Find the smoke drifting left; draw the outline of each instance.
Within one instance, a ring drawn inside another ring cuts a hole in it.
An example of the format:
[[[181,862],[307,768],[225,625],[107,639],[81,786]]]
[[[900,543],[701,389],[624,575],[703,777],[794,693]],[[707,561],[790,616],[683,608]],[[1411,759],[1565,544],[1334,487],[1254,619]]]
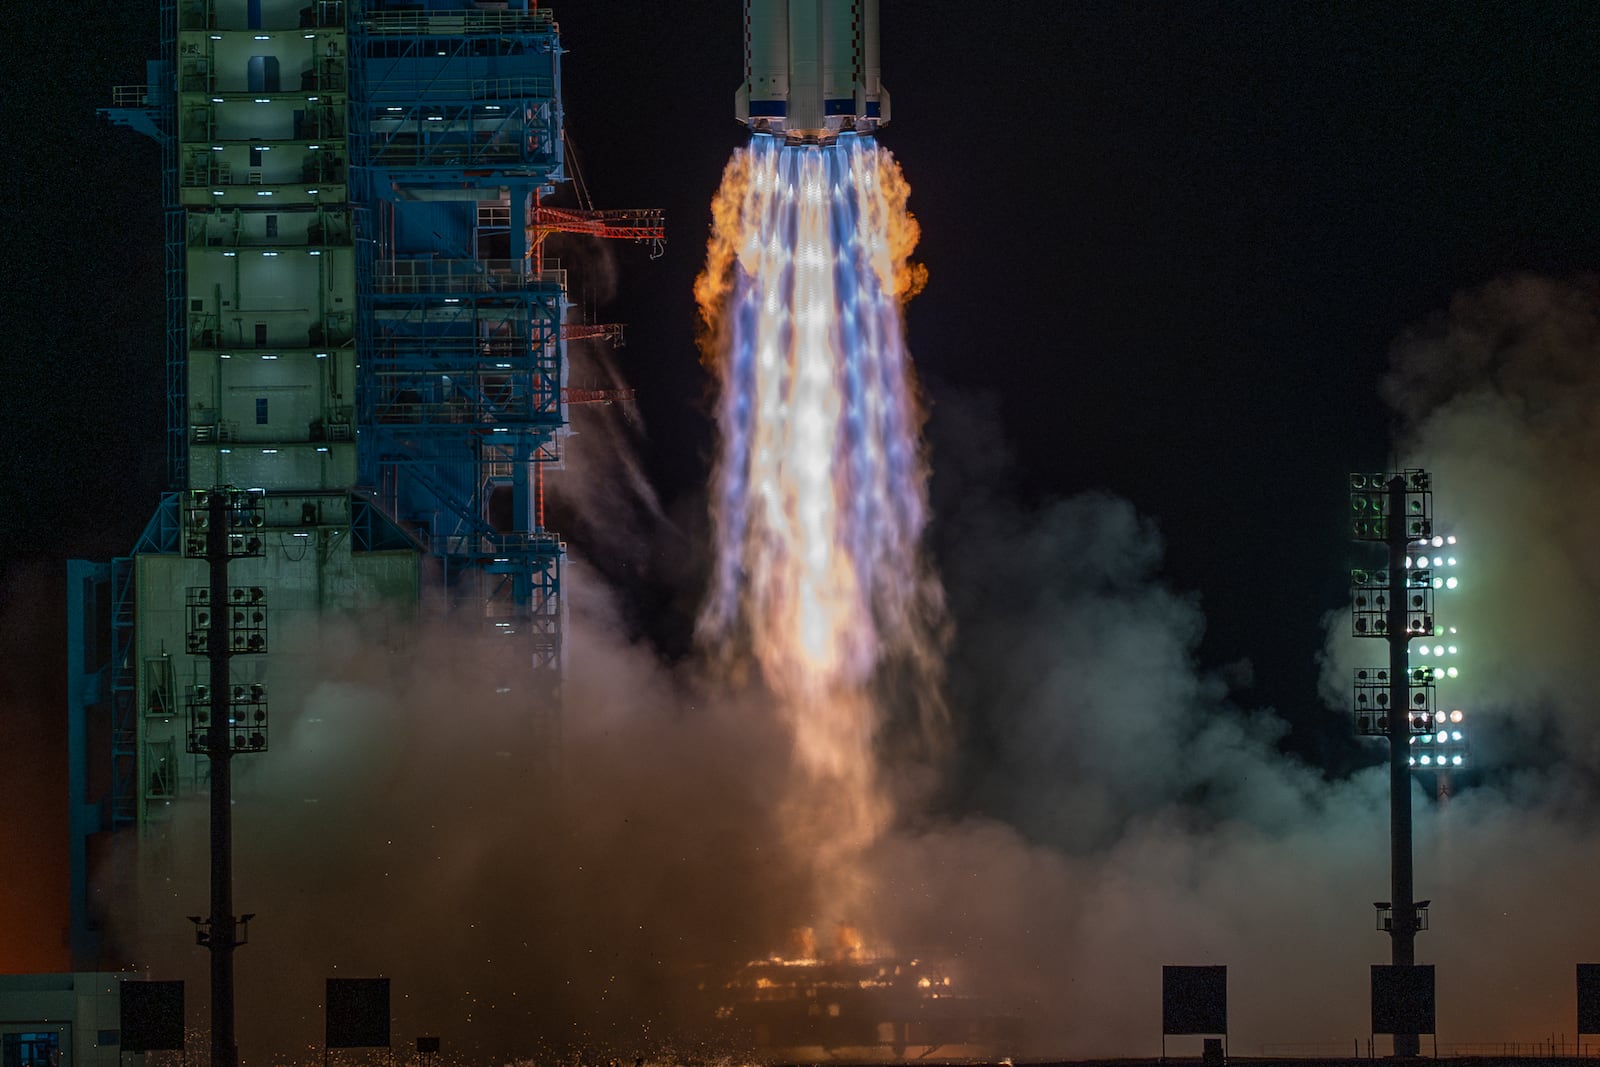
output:
[[[322,978],[384,974],[394,978],[397,1041],[416,1033],[440,1033],[448,1050],[501,1056],[571,1045],[632,1055],[693,1034],[706,1013],[694,987],[711,970],[766,955],[808,909],[809,875],[802,859],[781,852],[777,810],[790,768],[773,721],[744,698],[711,692],[688,672],[669,673],[646,650],[618,643],[603,594],[573,593],[563,758],[557,784],[536,770],[525,706],[486,689],[467,645],[439,632],[399,655],[363,642],[354,629],[324,629],[304,655],[316,681],[304,706],[275,713],[271,752],[255,761],[237,761],[236,901],[258,917],[238,958],[241,1048],[246,1058],[307,1054],[320,1040]],[[187,975],[192,999],[205,996],[205,961],[183,916],[203,906],[207,865],[204,801],[176,805],[170,825],[141,843],[133,910],[118,913],[116,927],[130,962],[159,975]],[[572,589],[595,588],[579,576]]]

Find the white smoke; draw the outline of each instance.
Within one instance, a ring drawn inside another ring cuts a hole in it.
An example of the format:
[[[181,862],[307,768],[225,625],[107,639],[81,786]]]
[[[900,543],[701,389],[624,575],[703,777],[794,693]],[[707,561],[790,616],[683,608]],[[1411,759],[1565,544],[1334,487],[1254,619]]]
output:
[[[1436,525],[1460,533],[1466,587],[1449,609],[1460,617],[1472,694],[1490,727],[1507,731],[1519,744],[1517,759],[1535,758],[1534,747],[1545,748],[1543,762],[1600,772],[1600,718],[1592,708],[1598,669],[1588,636],[1600,630],[1600,495],[1593,490],[1600,452],[1600,293],[1595,278],[1564,280],[1517,275],[1456,296],[1451,306],[1398,341],[1384,393],[1404,419],[1402,455],[1434,472]]]
[[[1023,508],[1001,489],[994,468],[974,471],[940,499],[962,502],[943,514],[941,565],[957,622],[951,700],[966,728],[966,789],[937,817],[914,818],[885,859],[898,944],[958,951],[974,990],[1034,1019],[1032,1054],[1059,1056],[1136,1055],[1157,1051],[1161,963],[1230,964],[1233,1048],[1336,1052],[1366,1048],[1367,964],[1389,961],[1389,942],[1374,929],[1371,901],[1388,897],[1388,786],[1382,765],[1339,782],[1277,751],[1277,717],[1231,704],[1224,678],[1195,661],[1202,623],[1197,601],[1161,583],[1159,536],[1126,502],[1098,494]],[[1599,304],[1591,285],[1513,278],[1459,298],[1449,312],[1399,341],[1387,394],[1411,405],[1401,458],[1434,471],[1439,522],[1462,535],[1463,591],[1438,607],[1461,629],[1476,759],[1499,770],[1457,783],[1457,795],[1442,807],[1415,784],[1417,895],[1432,899],[1433,928],[1419,937],[1419,961],[1437,963],[1441,1042],[1534,1042],[1572,1032],[1573,964],[1600,953],[1600,926],[1591,909],[1596,791],[1591,673],[1593,496],[1587,489],[1597,432],[1587,418],[1600,383]],[[1349,613],[1333,610],[1324,660],[1331,729],[1347,729],[1350,666],[1373,655],[1350,637]],[[955,441],[997,438],[999,431],[944,397],[933,420]]]

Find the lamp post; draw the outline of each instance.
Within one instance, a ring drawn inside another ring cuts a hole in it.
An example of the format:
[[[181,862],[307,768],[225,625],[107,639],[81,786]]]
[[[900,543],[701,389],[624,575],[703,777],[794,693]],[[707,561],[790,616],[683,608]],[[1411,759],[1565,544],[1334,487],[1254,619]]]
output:
[[[1391,934],[1391,964],[1408,967],[1415,965],[1415,934],[1426,927],[1428,902],[1414,900],[1411,782],[1413,736],[1434,727],[1432,670],[1409,666],[1409,642],[1434,633],[1432,574],[1426,557],[1413,558],[1410,545],[1432,538],[1431,478],[1424,470],[1408,470],[1395,474],[1351,475],[1352,534],[1359,541],[1383,543],[1387,550],[1387,570],[1352,572],[1353,635],[1386,640],[1389,647],[1388,668],[1363,668],[1356,674],[1356,710],[1358,730],[1389,739],[1391,900],[1376,903],[1378,928]],[[1417,1056],[1421,1050],[1418,1033],[1393,1034],[1395,1056]]]
[[[262,556],[263,492],[225,486],[190,492],[185,518],[184,555],[207,560],[208,585],[188,589],[188,651],[209,660],[208,682],[191,687],[186,751],[208,757],[210,788],[210,914],[205,919],[192,915],[197,943],[211,952],[211,1067],[237,1067],[238,1052],[234,1031],[234,949],[247,942],[249,914],[235,918],[232,909],[231,757],[237,752],[265,751],[267,723],[265,688],[260,682],[234,684],[230,666],[232,656],[267,652],[266,595],[261,587],[229,587],[227,566],[235,559]]]

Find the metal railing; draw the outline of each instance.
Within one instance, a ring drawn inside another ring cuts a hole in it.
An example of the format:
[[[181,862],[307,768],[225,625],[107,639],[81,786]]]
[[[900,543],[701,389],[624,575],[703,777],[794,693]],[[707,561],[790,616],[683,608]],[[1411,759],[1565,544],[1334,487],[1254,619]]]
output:
[[[550,100],[555,96],[554,79],[541,76],[520,76],[486,79],[433,78],[423,82],[408,80],[393,84],[372,86],[369,92],[369,103],[384,104],[390,101],[406,101],[411,103],[410,111],[431,101],[443,100],[476,101]]]
[[[557,534],[547,531],[497,534],[492,537],[483,535],[453,535],[430,539],[435,550],[447,555],[510,558],[519,557],[526,559],[530,557],[547,558],[564,551],[565,545]]]
[[[200,415],[192,426],[192,441],[196,443],[230,443],[238,440],[238,425],[236,420],[217,420],[213,414],[210,421],[200,422]]]
[[[540,286],[566,287],[566,270],[547,266],[539,271],[532,262],[524,259],[462,260],[433,259],[412,261],[400,260],[386,262],[375,267],[373,279],[374,291],[385,294],[515,291]]]
[[[1438,1056],[1456,1058],[1600,1058],[1600,1040],[1580,1041],[1559,1037],[1540,1042],[1467,1043],[1441,1043],[1438,1047]]]
[[[112,106],[116,108],[138,108],[156,106],[149,96],[149,87],[145,84],[114,86],[112,90]]]
[[[527,11],[493,10],[459,11],[446,14],[413,11],[372,13],[363,21],[366,33],[387,35],[435,35],[552,33],[559,31],[552,12],[546,9]]]
[[[373,403],[376,422],[417,427],[438,425],[449,426],[473,425],[488,428],[547,431],[557,417],[557,410],[512,412],[507,410],[511,403],[490,404],[468,398],[455,398],[434,402],[387,402],[380,400]],[[532,403],[539,398],[522,397],[520,406]]]
[[[197,0],[182,6],[179,29],[188,30],[206,29],[243,30],[251,28],[244,24],[244,4],[231,11],[225,25],[220,25],[215,4],[210,0]],[[344,26],[343,0],[312,0],[301,6],[297,20],[297,29],[333,28],[338,29]]]

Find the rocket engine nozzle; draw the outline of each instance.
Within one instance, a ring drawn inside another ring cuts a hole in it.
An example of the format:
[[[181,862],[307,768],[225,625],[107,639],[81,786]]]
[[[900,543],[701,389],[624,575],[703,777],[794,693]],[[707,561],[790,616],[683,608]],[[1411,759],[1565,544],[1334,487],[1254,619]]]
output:
[[[880,80],[878,0],[744,0],[745,80],[736,94],[735,118],[756,133],[781,136],[791,144],[828,144],[841,133],[872,134],[890,119],[890,97]]]

